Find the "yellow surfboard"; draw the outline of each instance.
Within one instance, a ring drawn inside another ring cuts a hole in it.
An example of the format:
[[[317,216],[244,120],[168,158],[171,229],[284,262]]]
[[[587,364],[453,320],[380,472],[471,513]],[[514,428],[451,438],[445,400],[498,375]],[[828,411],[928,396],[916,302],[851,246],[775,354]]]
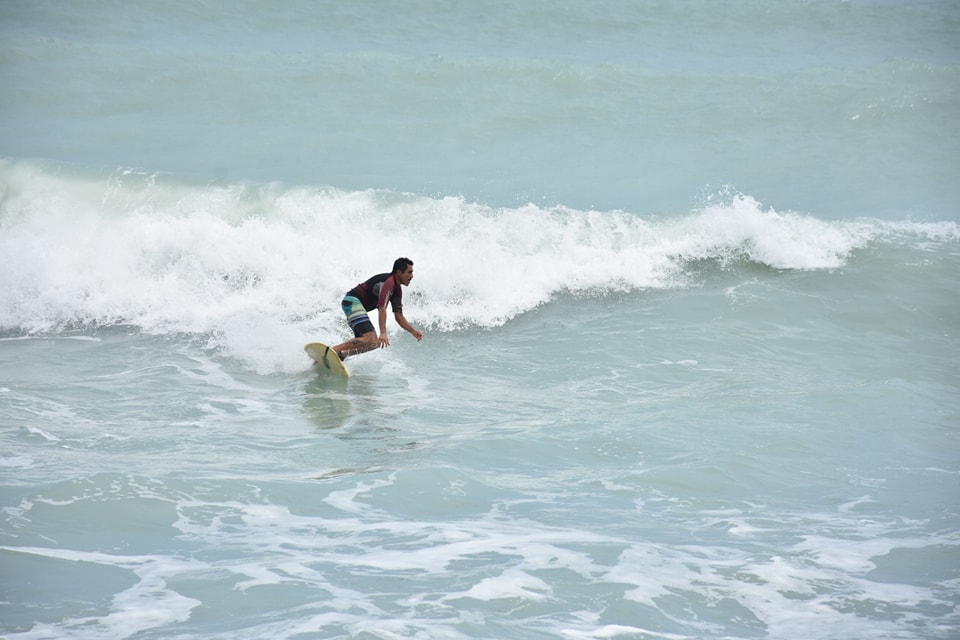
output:
[[[348,379],[350,374],[337,354],[326,345],[318,342],[306,344],[304,349],[309,356],[314,360],[316,365],[323,370],[327,370]]]

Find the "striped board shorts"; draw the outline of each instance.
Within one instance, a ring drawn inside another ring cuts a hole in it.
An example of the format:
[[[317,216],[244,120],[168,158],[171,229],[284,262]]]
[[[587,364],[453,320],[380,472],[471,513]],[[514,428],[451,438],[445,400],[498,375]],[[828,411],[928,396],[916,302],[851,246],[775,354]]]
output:
[[[362,303],[357,297],[347,295],[343,298],[341,306],[349,325],[353,330],[356,337],[360,337],[366,333],[375,331],[374,327]]]

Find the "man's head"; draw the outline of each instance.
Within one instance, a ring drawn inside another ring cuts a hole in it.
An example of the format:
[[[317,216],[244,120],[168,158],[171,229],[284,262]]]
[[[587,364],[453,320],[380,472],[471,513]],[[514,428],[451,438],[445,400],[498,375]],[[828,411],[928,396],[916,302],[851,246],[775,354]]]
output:
[[[405,257],[400,257],[395,260],[393,267],[392,273],[398,282],[403,285],[408,285],[413,277],[413,261]]]

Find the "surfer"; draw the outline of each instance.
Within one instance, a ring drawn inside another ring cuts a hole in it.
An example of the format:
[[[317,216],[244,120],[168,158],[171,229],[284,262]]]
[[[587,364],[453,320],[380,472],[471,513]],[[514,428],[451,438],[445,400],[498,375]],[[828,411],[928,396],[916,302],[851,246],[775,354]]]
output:
[[[402,311],[402,286],[408,286],[413,277],[413,261],[408,258],[400,257],[394,262],[392,272],[375,275],[350,290],[343,299],[341,304],[348,323],[354,332],[355,337],[332,348],[341,359],[377,348],[390,347],[386,326],[388,301],[400,327],[407,331],[419,341],[423,339],[423,332],[412,326],[405,318]],[[378,309],[379,337],[367,313],[375,308]]]

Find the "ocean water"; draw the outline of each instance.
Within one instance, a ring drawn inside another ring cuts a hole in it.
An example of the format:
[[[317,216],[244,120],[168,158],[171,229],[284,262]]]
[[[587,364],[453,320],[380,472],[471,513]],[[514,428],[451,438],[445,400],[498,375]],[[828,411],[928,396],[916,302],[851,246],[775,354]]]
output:
[[[0,3],[0,633],[4,639],[547,639],[953,639],[960,635],[960,7],[949,1],[823,0],[672,2],[524,0],[517,2],[12,2]],[[405,315],[427,335],[419,344],[390,321],[392,347],[348,360],[349,381],[317,374],[301,347],[308,341],[338,342],[349,335],[338,306],[344,291],[403,255],[415,260],[415,278],[405,293]]]

